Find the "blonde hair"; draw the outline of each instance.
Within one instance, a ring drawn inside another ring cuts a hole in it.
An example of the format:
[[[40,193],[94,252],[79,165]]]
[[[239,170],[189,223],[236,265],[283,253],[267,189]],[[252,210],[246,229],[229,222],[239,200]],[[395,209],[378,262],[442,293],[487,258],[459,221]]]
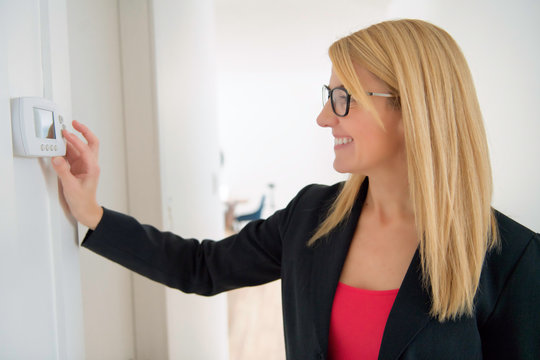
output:
[[[336,73],[344,85],[358,102],[369,109],[375,111],[356,75],[355,65],[363,66],[387,84],[393,93],[397,95],[402,114],[408,170],[409,189],[414,208],[416,228],[419,235],[423,285],[431,294],[431,316],[442,321],[473,313],[474,301],[486,252],[498,243],[497,223],[491,207],[492,189],[492,175],[484,126],[471,74],[463,54],[451,36],[443,30],[425,21],[404,19],[379,23],[336,41],[329,49],[329,55]],[[344,185],[325,219],[307,244],[312,245],[319,239],[327,235],[349,215],[365,176],[354,173]]]

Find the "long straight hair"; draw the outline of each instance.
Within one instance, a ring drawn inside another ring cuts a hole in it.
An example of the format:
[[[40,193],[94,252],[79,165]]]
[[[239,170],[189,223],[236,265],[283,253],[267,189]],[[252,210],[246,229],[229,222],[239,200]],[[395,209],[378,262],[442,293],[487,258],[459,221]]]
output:
[[[492,196],[492,176],[485,130],[471,74],[463,54],[451,36],[443,30],[425,21],[404,19],[379,23],[336,41],[329,49],[329,55],[337,75],[355,99],[368,110],[375,112],[371,99],[367,97],[355,71],[355,65],[363,66],[387,84],[398,100],[396,104],[401,108],[408,170],[408,183],[414,211],[416,228],[419,235],[423,285],[431,294],[431,316],[442,321],[473,313],[475,297],[486,252],[498,244],[498,229],[491,204]],[[353,174],[344,185],[327,216],[308,243],[312,245],[319,239],[327,235],[349,215],[365,175]]]

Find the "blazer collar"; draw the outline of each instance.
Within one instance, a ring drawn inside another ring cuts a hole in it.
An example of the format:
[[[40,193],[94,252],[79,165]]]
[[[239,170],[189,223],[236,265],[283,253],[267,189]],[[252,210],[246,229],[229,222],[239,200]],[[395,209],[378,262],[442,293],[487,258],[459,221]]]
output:
[[[354,206],[349,216],[328,236],[319,240],[313,248],[313,262],[311,278],[313,319],[322,354],[327,354],[330,320],[334,296],[346,256],[350,246],[367,192],[368,182],[367,177],[361,187]],[[379,359],[396,359],[404,350],[415,336],[429,321],[429,309],[430,303],[429,296],[422,286],[420,268],[420,258],[417,250],[408,269],[390,313],[385,329],[380,350]]]

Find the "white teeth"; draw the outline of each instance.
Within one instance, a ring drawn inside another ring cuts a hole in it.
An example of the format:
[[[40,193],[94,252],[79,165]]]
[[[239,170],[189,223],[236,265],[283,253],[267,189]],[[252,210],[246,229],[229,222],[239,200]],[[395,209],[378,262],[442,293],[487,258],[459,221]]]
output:
[[[352,138],[334,138],[334,144],[336,145],[340,145],[349,143],[353,141]]]

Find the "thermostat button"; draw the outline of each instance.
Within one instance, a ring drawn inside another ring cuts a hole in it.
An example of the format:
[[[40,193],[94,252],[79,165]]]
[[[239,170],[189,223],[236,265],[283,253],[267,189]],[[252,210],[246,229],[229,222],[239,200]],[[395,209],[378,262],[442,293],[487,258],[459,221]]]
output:
[[[45,149],[45,145],[43,144],[41,144],[41,150],[44,151]]]
[[[57,145],[54,145],[54,151],[57,151]]]

